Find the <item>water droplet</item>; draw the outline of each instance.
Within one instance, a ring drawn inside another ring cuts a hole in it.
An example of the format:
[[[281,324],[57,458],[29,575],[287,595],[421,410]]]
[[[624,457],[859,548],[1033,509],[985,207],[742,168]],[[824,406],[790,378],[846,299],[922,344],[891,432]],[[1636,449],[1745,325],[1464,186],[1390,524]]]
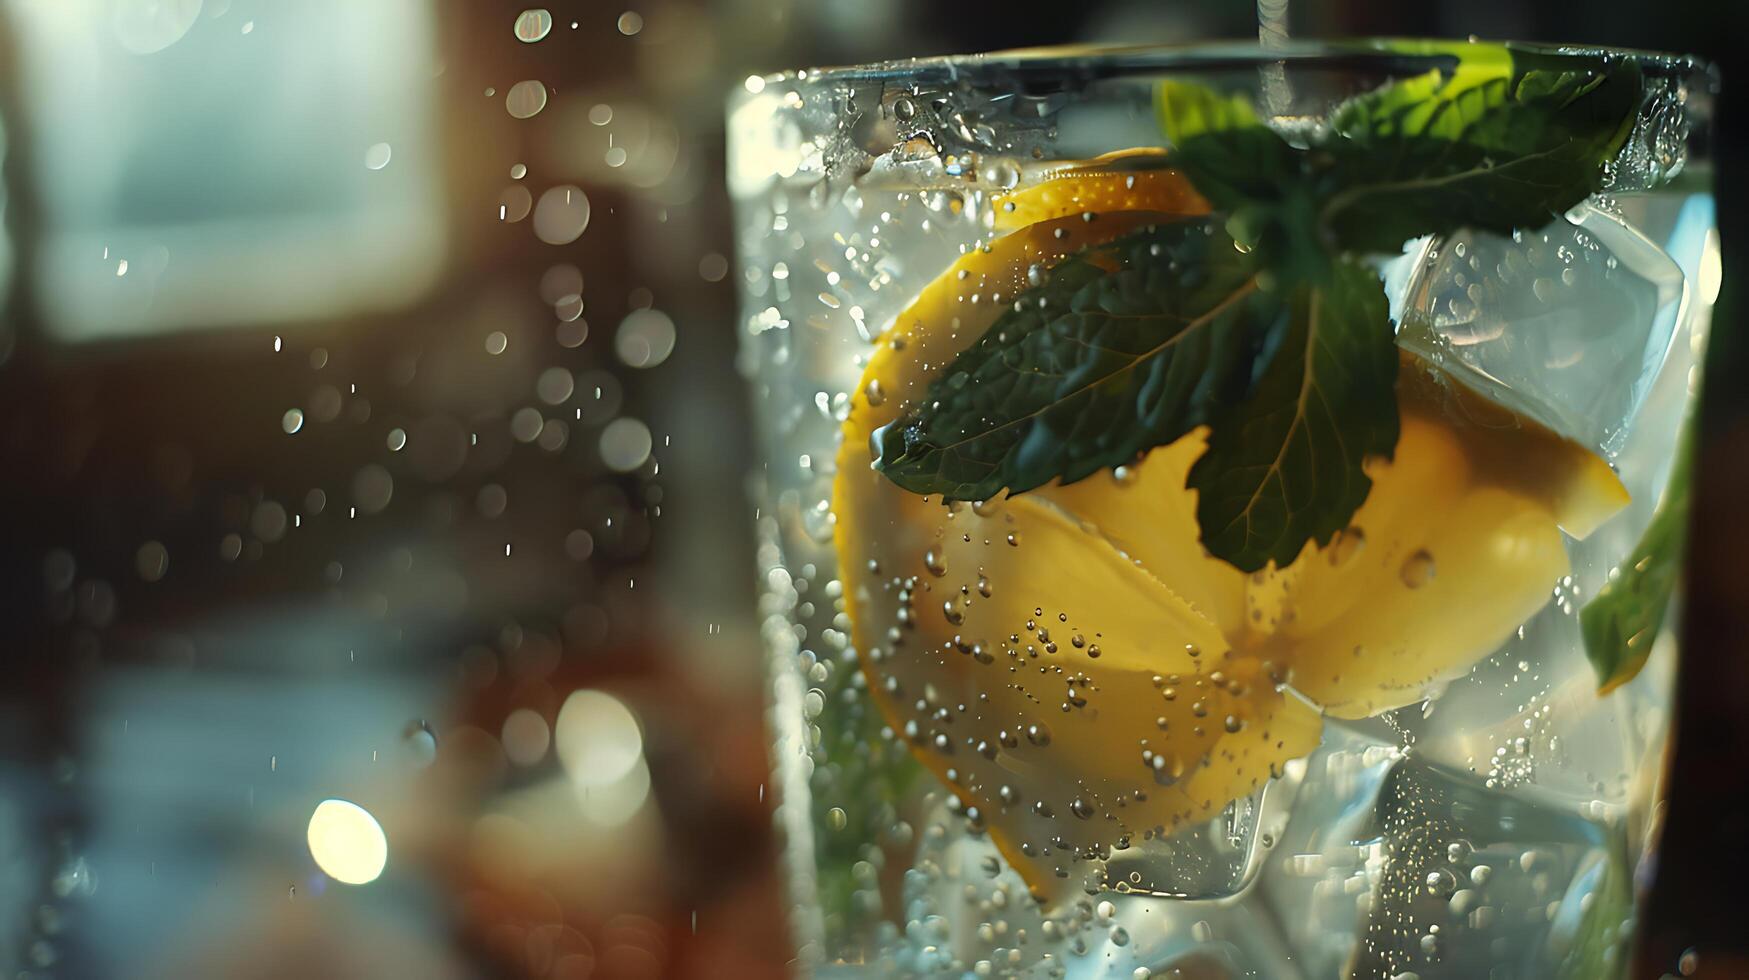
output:
[[[846,829],[848,822],[847,813],[843,808],[833,807],[828,810],[827,817],[828,826],[835,831],[840,831]]]
[[[509,176],[514,180],[519,180],[526,176],[527,172],[527,168],[525,164],[517,163],[512,165],[509,171]]]
[[[924,564],[927,570],[935,577],[941,577],[945,575],[947,569],[941,558],[935,550],[931,549],[925,552],[924,559]]]
[[[508,343],[507,335],[502,331],[491,331],[484,340],[485,348],[488,353],[494,355],[500,355],[507,349]]]
[[[533,117],[543,110],[549,100],[545,84],[537,80],[524,80],[514,84],[506,94],[505,101],[506,108],[510,115],[518,119],[525,119]]]
[[[1018,533],[1009,533],[1006,537],[1006,541],[1011,546],[1018,547],[1020,543],[1020,539]]]
[[[385,168],[390,161],[392,154],[391,145],[385,142],[378,142],[367,148],[364,160],[366,168],[373,171],[379,171]]]
[[[1405,586],[1412,589],[1417,589],[1431,582],[1435,576],[1435,563],[1433,557],[1425,550],[1418,550],[1405,561],[1400,571],[1400,577]]]
[[[1457,881],[1456,876],[1446,869],[1436,869],[1427,873],[1425,883],[1428,893],[1443,898],[1448,898],[1457,890]]]
[[[1241,731],[1245,726],[1244,720],[1235,715],[1229,714],[1224,721],[1224,727],[1227,732],[1235,734]]]
[[[1071,813],[1078,818],[1084,820],[1091,819],[1095,812],[1093,807],[1082,798],[1078,797],[1071,802],[1070,809]]]
[[[1048,727],[1041,723],[1027,725],[1025,732],[1029,741],[1036,746],[1042,747],[1049,746],[1051,739],[1051,735]]]
[[[550,245],[564,245],[576,240],[586,228],[590,217],[590,201],[578,186],[566,184],[553,187],[544,192],[534,208],[533,226],[536,237]]]
[[[626,11],[620,15],[616,23],[617,28],[622,35],[633,36],[639,33],[644,25],[644,20],[640,14],[632,11]]]
[[[282,430],[287,434],[294,434],[300,431],[304,423],[305,417],[303,411],[297,408],[287,409],[282,418]]]
[[[533,43],[544,39],[551,31],[554,19],[548,10],[536,8],[523,10],[518,16],[514,24],[514,33],[517,39],[525,43]]]
[[[949,624],[957,626],[963,623],[964,615],[963,611],[956,607],[952,601],[947,601],[943,603],[943,613],[945,618]]]

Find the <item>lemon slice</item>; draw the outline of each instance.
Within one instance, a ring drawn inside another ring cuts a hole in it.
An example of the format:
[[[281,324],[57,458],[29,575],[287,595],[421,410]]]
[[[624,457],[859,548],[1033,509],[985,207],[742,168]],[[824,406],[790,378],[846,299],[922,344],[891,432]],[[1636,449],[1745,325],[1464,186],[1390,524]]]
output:
[[[1204,430],[1152,451],[1130,468],[999,500],[949,506],[898,488],[870,466],[870,436],[926,395],[930,380],[985,331],[1026,282],[1027,270],[1145,226],[1202,212],[1206,205],[1168,170],[1145,190],[1086,221],[1080,206],[1107,192],[1074,175],[1017,194],[1015,213],[1046,216],[963,257],[924,290],[880,340],[844,421],[834,489],[835,537],[852,636],[874,700],[917,758],[983,818],[996,845],[1042,900],[1054,901],[1096,878],[1110,850],[1210,818],[1319,744],[1323,712],[1355,718],[1411,703],[1433,682],[1465,671],[1543,604],[1567,565],[1559,525],[1582,534],[1627,500],[1605,463],[1405,356],[1399,381],[1402,433],[1393,461],[1367,464],[1375,485],[1350,530],[1283,569],[1247,577],[1202,549],[1186,474],[1206,446]]]
[[[1084,165],[1057,171],[1051,179],[991,198],[995,228],[1009,230],[1045,221],[1070,216],[1101,215],[1108,212],[1150,210],[1185,215],[1206,213],[1210,206],[1179,172],[1161,165],[1166,151],[1155,149],[1137,149],[1108,153]]]

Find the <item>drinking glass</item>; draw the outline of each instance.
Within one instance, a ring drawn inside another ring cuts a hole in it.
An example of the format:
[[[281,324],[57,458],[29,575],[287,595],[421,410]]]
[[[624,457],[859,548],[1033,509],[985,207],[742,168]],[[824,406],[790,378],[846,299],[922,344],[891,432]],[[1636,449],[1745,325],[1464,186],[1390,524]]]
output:
[[[1655,846],[1677,642],[1669,624],[1687,495],[1686,427],[1719,275],[1707,141],[1714,73],[1692,57],[1565,47],[1383,40],[1334,44],[1040,50],[753,76],[729,106],[729,180],[739,224],[740,369],[752,389],[763,457],[753,476],[775,796],[798,968],[816,975],[1114,977],[1601,977],[1624,971],[1633,935],[1635,880]],[[1619,128],[1598,100],[1627,77]],[[1195,292],[1227,274],[1235,284],[1218,304]],[[1371,345],[1327,340],[1365,319]],[[1251,493],[1231,522],[1218,521],[1234,486]],[[1181,368],[1134,381],[1165,350]],[[1295,523],[1336,497],[1320,529]],[[977,448],[1012,435],[998,460]]]

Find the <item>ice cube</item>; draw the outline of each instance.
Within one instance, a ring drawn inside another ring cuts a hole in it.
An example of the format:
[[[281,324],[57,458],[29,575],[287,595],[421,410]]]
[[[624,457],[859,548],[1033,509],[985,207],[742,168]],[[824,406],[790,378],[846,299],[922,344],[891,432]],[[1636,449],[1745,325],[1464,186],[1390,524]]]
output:
[[[1669,349],[1678,320],[1685,282],[1682,270],[1659,246],[1614,214],[1585,203],[1543,229],[1508,236],[1468,230],[1426,240],[1386,272],[1401,345],[1462,376],[1491,395],[1582,444],[1612,453],[1619,450]]]

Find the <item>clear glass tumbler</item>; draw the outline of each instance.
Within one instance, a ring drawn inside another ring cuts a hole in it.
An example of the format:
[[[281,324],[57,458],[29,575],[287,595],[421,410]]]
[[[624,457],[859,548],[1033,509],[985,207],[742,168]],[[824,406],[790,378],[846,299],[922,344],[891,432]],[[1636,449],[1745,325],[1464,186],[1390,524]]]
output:
[[[1636,872],[1655,845],[1675,650],[1671,624],[1687,498],[1686,430],[1719,271],[1706,138],[1715,76],[1695,59],[1646,53],[1482,43],[1387,41],[1289,46],[1042,50],[750,77],[729,108],[729,178],[739,218],[742,371],[752,387],[765,456],[756,476],[763,637],[769,652],[774,778],[799,968],[818,975],[1091,977],[1603,977],[1623,971],[1633,934]]]

